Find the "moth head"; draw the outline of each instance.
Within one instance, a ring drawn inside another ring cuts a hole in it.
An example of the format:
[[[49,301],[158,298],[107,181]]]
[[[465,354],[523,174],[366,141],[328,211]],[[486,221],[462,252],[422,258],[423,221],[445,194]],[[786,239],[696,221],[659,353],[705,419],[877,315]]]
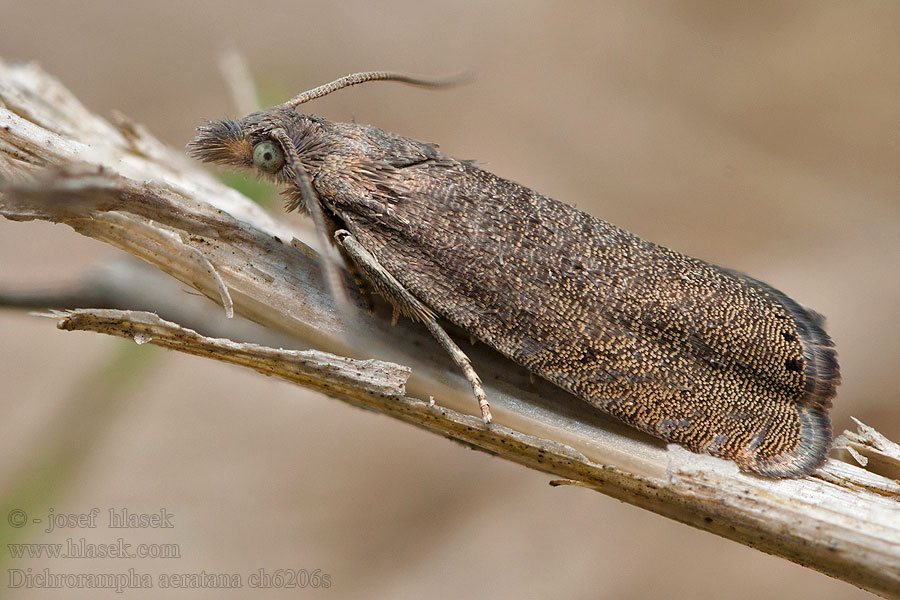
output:
[[[286,166],[286,150],[273,133],[278,128],[286,134],[281,140],[289,140],[290,148],[308,169],[315,170],[326,150],[325,138],[321,120],[305,115],[301,115],[290,109],[278,107],[250,115],[238,120],[228,119],[210,122],[198,128],[196,137],[187,147],[189,155],[204,162],[213,163],[240,170],[249,171],[254,175],[270,179],[278,183],[289,183],[291,174]]]
[[[272,141],[260,135],[258,124],[253,122],[252,116],[237,120],[226,119],[218,121],[212,121],[198,128],[196,137],[187,147],[189,155],[202,161],[239,169],[251,169],[265,165],[264,172],[273,173],[277,162],[276,156],[284,157],[281,149]]]

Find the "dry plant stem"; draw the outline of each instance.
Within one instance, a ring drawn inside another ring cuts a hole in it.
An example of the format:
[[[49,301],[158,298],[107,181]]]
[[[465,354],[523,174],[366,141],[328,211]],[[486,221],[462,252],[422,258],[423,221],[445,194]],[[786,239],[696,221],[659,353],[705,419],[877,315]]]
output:
[[[810,479],[776,481],[740,473],[733,464],[659,443],[599,416],[591,408],[546,383],[531,384],[527,373],[481,345],[468,352],[483,380],[494,410],[495,424],[486,428],[476,415],[469,385],[422,328],[405,320],[392,329],[389,311],[372,318],[340,319],[323,287],[317,258],[307,247],[292,240],[291,231],[154,140],[137,126],[123,122],[118,129],[89,113],[54,80],[34,67],[12,67],[0,64],[0,176],[8,182],[0,203],[0,214],[15,220],[37,219],[68,224],[81,233],[125,249],[248,318],[295,337],[298,344],[347,355],[376,357],[404,364],[413,369],[404,396],[376,394],[349,375],[336,383],[320,372],[302,383],[355,405],[382,412],[469,445],[694,526],[789,559],[887,597],[900,597],[900,484],[900,460],[876,436],[863,432],[852,438],[853,452],[841,451],[848,462],[868,452],[879,465],[877,474],[833,457]],[[211,340],[145,313],[80,312],[61,317],[69,328],[99,329],[164,345],[173,336],[170,346],[297,379],[289,355],[268,354],[262,363],[231,342]],[[66,169],[69,175],[39,176],[48,165]],[[415,399],[434,396],[436,405]]]
[[[241,343],[226,339],[207,337],[148,312],[101,309],[78,309],[69,311],[48,313],[49,317],[58,318],[58,329],[92,331],[134,339],[139,344],[148,343],[202,357],[215,359],[253,369],[267,375],[276,375],[287,380],[349,398],[363,398],[353,403],[364,405],[376,398],[402,398],[405,394],[405,383],[409,376],[409,368],[403,366],[376,360],[358,360],[313,350],[301,351],[268,348],[257,344]]]

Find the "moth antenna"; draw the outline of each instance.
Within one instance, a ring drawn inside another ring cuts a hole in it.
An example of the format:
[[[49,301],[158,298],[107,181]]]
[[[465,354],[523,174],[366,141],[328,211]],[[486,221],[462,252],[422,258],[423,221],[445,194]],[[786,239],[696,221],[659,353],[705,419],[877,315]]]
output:
[[[346,317],[354,314],[350,307],[350,303],[340,274],[335,264],[326,257],[330,247],[323,210],[308,175],[304,169],[291,139],[283,129],[278,128],[271,131],[270,135],[278,141],[284,150],[286,166],[290,167],[294,175],[294,180],[300,190],[307,211],[314,223],[316,234],[321,250],[321,264],[326,285],[335,303],[338,313]]]
[[[445,77],[429,77],[399,72],[383,71],[369,71],[347,75],[331,82],[301,93],[282,105],[288,107],[294,107],[344,88],[370,81],[395,81],[421,87],[444,87],[456,85],[472,80],[472,74],[468,71]]]

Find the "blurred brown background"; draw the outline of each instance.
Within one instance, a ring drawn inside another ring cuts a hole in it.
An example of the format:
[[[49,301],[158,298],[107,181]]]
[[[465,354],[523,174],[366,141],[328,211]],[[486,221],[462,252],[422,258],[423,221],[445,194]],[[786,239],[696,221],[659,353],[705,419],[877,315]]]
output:
[[[464,87],[438,93],[376,83],[318,100],[309,110],[336,120],[355,119],[440,145],[450,155],[481,160],[487,168],[677,250],[751,273],[825,314],[838,347],[844,381],[832,413],[837,432],[851,426],[850,414],[900,440],[897,384],[900,278],[900,5],[894,1],[754,3],[750,9],[717,2],[608,3],[470,2],[154,2],[34,3],[0,0],[0,57],[37,61],[101,115],[120,109],[175,147],[183,147],[201,120],[234,113],[215,61],[225,47],[237,46],[270,99],[275,101],[352,71],[383,68],[438,74],[474,69],[478,79]],[[445,440],[237,368],[91,334],[57,332],[51,322],[4,310],[0,315],[0,497],[35,515],[114,508],[175,514],[173,530],[69,530],[52,534],[8,529],[5,505],[0,530],[14,541],[47,542],[83,537],[89,542],[178,543],[182,558],[133,560],[0,559],[4,589],[9,568],[63,572],[242,573],[283,568],[322,570],[333,582],[328,590],[188,590],[178,598],[278,598],[305,592],[336,598],[572,597],[577,598],[716,597],[866,597],[864,592],[792,564],[578,488],[550,489],[547,476],[468,450]],[[0,286],[19,288],[72,280],[116,251],[58,226],[0,221]],[[12,598],[94,598],[93,590],[19,590],[2,592]],[[156,591],[127,591],[128,598],[163,597]]]

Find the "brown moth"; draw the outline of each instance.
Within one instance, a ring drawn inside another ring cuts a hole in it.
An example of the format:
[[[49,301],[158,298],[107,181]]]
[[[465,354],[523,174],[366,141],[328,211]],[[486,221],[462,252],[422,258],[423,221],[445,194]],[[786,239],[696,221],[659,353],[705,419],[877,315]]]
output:
[[[653,244],[593,216],[438,151],[436,147],[370,126],[335,122],[298,112],[298,105],[346,86],[372,80],[396,80],[418,85],[435,85],[439,82],[384,71],[354,74],[304,93],[286,103],[236,120],[215,121],[201,127],[188,152],[201,160],[250,170],[285,187],[288,210],[305,209],[316,221],[320,235],[330,234],[356,279],[383,295],[399,312],[423,322],[466,373],[488,424],[491,415],[479,379],[467,357],[444,332],[437,319],[446,319],[535,373],[639,430],[697,451],[732,460],[741,468],[771,477],[801,477],[821,466],[832,441],[828,409],[840,379],[836,353],[819,314],[802,307],[781,292],[753,278]]]

